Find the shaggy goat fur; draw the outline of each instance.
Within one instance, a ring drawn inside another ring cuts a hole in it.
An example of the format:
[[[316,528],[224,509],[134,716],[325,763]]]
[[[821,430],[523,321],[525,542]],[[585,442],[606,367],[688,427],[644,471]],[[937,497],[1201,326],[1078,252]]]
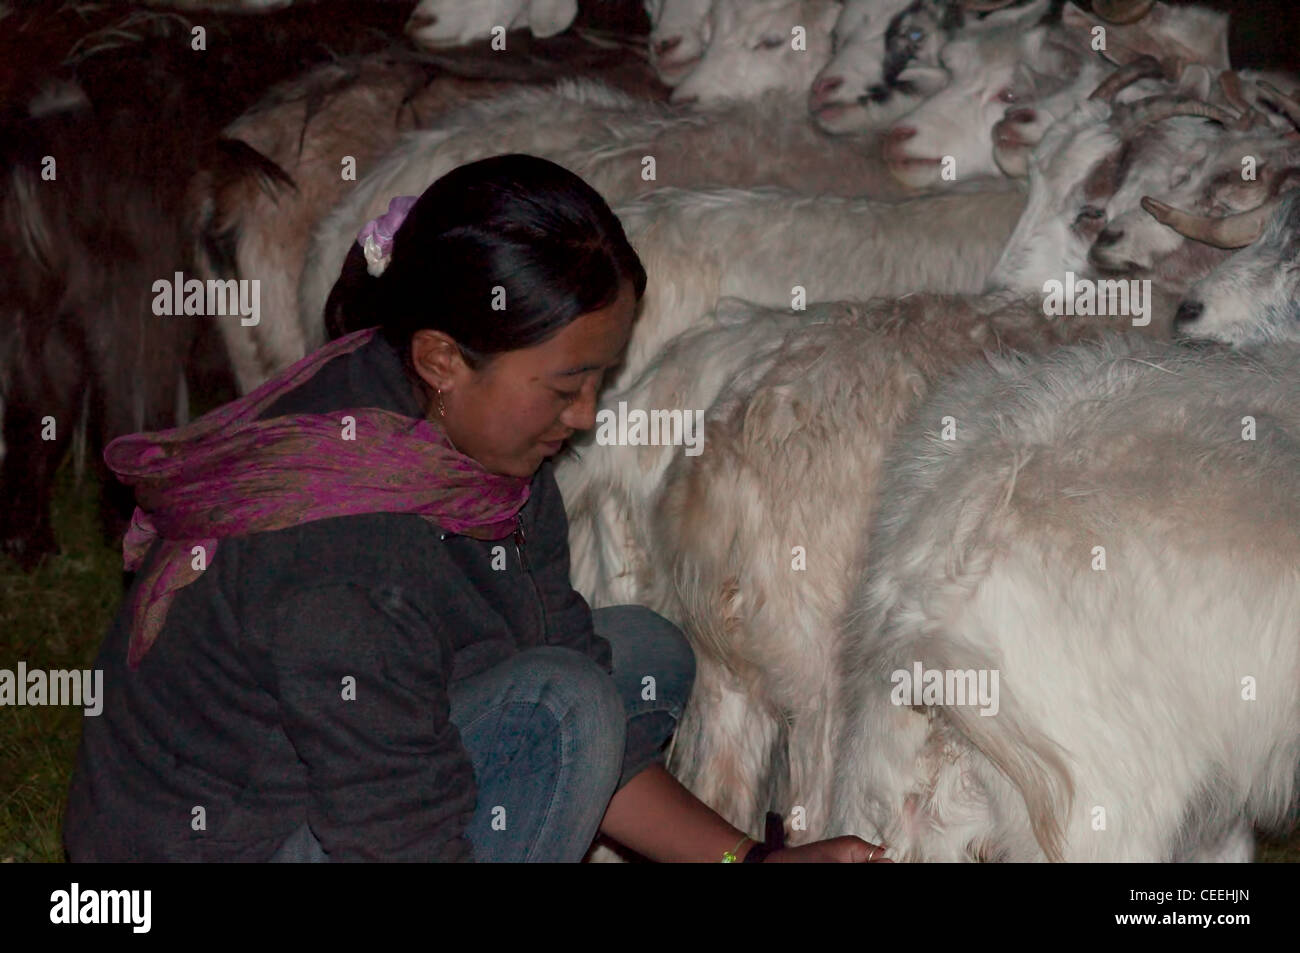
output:
[[[897,859],[1124,860],[1250,859],[1249,825],[1280,825],[1294,806],[1300,731],[1300,350],[1283,346],[1268,355],[1190,352],[1169,346],[1111,340],[1034,360],[1004,359],[968,368],[933,393],[902,428],[882,475],[869,571],[858,576],[837,670],[843,717],[836,744],[832,831],[883,837]],[[925,705],[921,711],[891,703],[890,673],[918,663],[930,671],[994,670],[1000,674],[1000,702],[992,718],[964,704]],[[936,431],[945,416],[956,421],[955,439],[942,439]]]
[[[674,458],[665,475],[649,548],[659,563],[651,603],[684,625],[699,661],[694,694],[676,734],[670,765],[682,782],[729,821],[752,833],[760,831],[765,810],[803,808],[806,824],[791,840],[813,840],[828,828],[831,759],[831,719],[837,703],[837,630],[868,553],[862,533],[874,508],[884,456],[895,443],[895,432],[931,385],[962,365],[983,360],[986,350],[1044,351],[1068,341],[1097,334],[1113,319],[1046,319],[1038,297],[914,295],[902,299],[838,304],[839,318],[792,331],[753,387],[732,390],[709,411],[706,454]],[[1145,331],[1166,335],[1170,318],[1166,312]]]

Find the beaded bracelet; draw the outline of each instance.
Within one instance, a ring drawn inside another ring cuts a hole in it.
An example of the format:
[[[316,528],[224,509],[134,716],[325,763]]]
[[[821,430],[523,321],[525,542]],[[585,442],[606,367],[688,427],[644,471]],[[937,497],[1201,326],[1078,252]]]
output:
[[[722,863],[733,863],[737,862],[737,857],[735,852],[742,846],[745,841],[751,839],[745,834],[731,850],[724,852],[723,856]]]
[[[785,831],[781,815],[775,812],[768,812],[766,819],[765,842],[756,842],[746,855],[742,862],[753,863],[762,862],[770,853],[784,848]],[[745,840],[752,839],[745,835],[731,851],[724,852],[722,863],[733,863],[737,860],[735,851],[739,849]]]

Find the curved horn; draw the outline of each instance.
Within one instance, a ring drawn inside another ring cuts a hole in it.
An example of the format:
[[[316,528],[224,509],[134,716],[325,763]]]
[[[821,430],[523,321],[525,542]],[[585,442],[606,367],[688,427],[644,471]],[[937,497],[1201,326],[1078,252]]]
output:
[[[1155,5],[1155,0],[1093,0],[1092,7],[1093,11],[1098,17],[1111,23],[1123,25],[1133,23],[1145,17]]]
[[[1280,200],[1274,199],[1254,209],[1220,218],[1194,215],[1147,196],[1141,200],[1142,207],[1158,221],[1188,238],[1221,248],[1230,249],[1242,248],[1253,243],[1263,232]]]
[[[1162,78],[1165,73],[1161,64],[1154,56],[1144,55],[1118,69],[1098,85],[1088,98],[1092,100],[1103,100],[1111,103],[1119,92],[1141,79],[1154,78]]]
[[[1269,98],[1287,117],[1296,127],[1300,130],[1300,100],[1284,93],[1276,87],[1269,83],[1261,80],[1256,84],[1267,93]]]
[[[1233,124],[1235,130],[1248,130],[1256,126],[1267,124],[1267,119],[1249,103],[1244,94],[1239,76],[1232,70],[1224,70],[1219,75],[1219,83],[1225,99],[1232,108],[1237,110],[1240,114]]]
[[[1157,96],[1140,100],[1123,107],[1125,114],[1122,121],[1123,126],[1129,131],[1166,119],[1181,116],[1193,116],[1211,119],[1228,126],[1235,122],[1238,118],[1223,108],[1184,96]]]

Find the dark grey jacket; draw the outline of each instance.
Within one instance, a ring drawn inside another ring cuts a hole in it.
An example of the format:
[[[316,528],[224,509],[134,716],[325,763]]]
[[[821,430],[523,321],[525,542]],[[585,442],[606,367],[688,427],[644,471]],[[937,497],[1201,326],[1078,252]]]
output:
[[[570,584],[566,513],[548,461],[538,472],[521,516],[524,567],[513,539],[491,542],[443,532],[416,514],[345,516],[223,541],[204,575],[177,595],[157,641],[134,673],[126,670],[129,596],[106,637],[96,666],[104,671],[104,711],[86,719],[65,820],[64,840],[72,860],[265,860],[306,820],[333,860],[471,860],[473,852],[464,832],[475,810],[476,794],[471,762],[449,717],[448,687],[528,647],[546,644],[573,647],[610,671],[610,645],[593,632],[590,608]],[[422,412],[396,351],[378,338],[349,355],[334,360],[262,416],[379,406],[415,417]],[[506,569],[492,569],[493,546],[506,547]],[[344,679],[355,679],[355,700],[344,700]]]

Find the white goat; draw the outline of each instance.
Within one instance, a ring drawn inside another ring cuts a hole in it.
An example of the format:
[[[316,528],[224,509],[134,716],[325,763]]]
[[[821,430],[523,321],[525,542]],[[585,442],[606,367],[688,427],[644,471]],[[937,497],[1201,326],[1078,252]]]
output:
[[[939,61],[942,47],[961,31],[1006,17],[1006,12],[991,13],[987,21],[968,20],[955,0],[846,0],[832,35],[834,55],[816,78],[809,96],[809,107],[819,124],[830,133],[847,133],[880,128],[916,108],[923,100],[943,89],[951,79]]]
[[[871,567],[854,596],[840,667],[844,717],[839,729],[831,830],[885,839],[895,860],[1248,861],[1253,853],[1252,824],[1281,825],[1294,808],[1300,732],[1300,352],[1292,347],[1256,357],[1111,341],[1032,360],[1007,359],[971,367],[931,394],[900,433],[885,469],[871,540]],[[984,673],[997,674],[985,707],[941,690]],[[927,685],[938,672],[940,691],[900,690],[919,669]],[[937,434],[950,419],[953,440]]]
[[[407,21],[406,32],[415,45],[433,49],[461,45],[489,38],[495,28],[513,29],[526,27],[537,37],[548,37],[561,33],[571,25],[578,12],[577,0],[421,0]]]
[[[1068,5],[1059,25],[1044,16],[1045,4],[1039,3],[1005,12],[1016,17],[991,23],[985,30],[963,32],[943,48],[940,60],[952,75],[951,83],[889,129],[884,153],[894,174],[913,187],[925,187],[973,175],[996,174],[999,166],[994,154],[995,136],[1012,137],[1022,154],[1038,140],[1046,126],[1083,100],[1096,87],[1096,67],[1077,51],[1088,51],[1099,20]],[[1106,25],[1106,36],[1114,35],[1118,57],[1121,40],[1167,61],[1170,75],[1181,76],[1182,65],[1193,60],[1213,69],[1226,69],[1226,17],[1191,8],[1159,18],[1159,30]],[[1024,79],[1025,73],[1048,78],[1045,85],[1054,92],[1031,109],[1020,105],[1028,90]],[[1139,86],[1125,94],[1131,97],[1144,91]]]
[[[560,457],[554,472],[566,502],[570,528],[571,574],[573,583],[593,607],[645,602],[654,595],[653,575],[658,566],[648,550],[651,517],[666,468],[684,448],[664,442],[642,445],[599,443],[593,431],[574,443],[575,454]],[[803,311],[761,307],[737,298],[722,298],[713,312],[698,319],[691,328],[673,337],[633,379],[620,388],[607,388],[602,396],[600,411],[618,415],[619,408],[704,414],[725,390],[748,390],[755,375],[763,374],[788,331],[830,319],[831,306],[814,305]],[[698,433],[707,449],[706,428],[698,424]]]
[[[709,14],[713,0],[644,0],[652,25],[649,40],[650,61],[663,83],[673,87],[683,80],[699,62],[712,35]]]
[[[1025,176],[1028,156],[1049,126],[1091,95],[1100,95],[1112,102],[1124,103],[1170,90],[1158,80],[1177,80],[1177,93],[1204,100],[1211,96],[1213,76],[1228,68],[1228,14],[1192,6],[1174,8],[1158,3],[1142,18],[1132,23],[1110,23],[1071,4],[1064,6],[1059,27],[1028,32],[1025,36],[1010,88],[1013,104],[994,126],[994,161],[1008,176]],[[1104,38],[1104,48],[1091,54],[1094,37]],[[1110,92],[1100,90],[1104,80],[1120,87]]]
[[[621,371],[609,382],[616,389],[628,382],[669,339],[696,324],[723,296],[743,297],[763,306],[790,307],[797,299],[820,301],[902,295],[914,291],[974,292],[983,288],[1025,204],[1019,190],[940,194],[894,204],[830,196],[812,196],[778,189],[760,188],[748,190],[662,190],[615,209],[647,272],[648,284]]]
[[[744,186],[764,184],[891,198],[904,193],[876,156],[864,151],[859,143],[827,141],[804,115],[793,119],[779,100],[766,100],[709,114],[636,99],[594,81],[565,81],[552,88],[522,90],[487,102],[477,103],[444,118],[437,129],[411,134],[326,217],[313,237],[299,293],[301,319],[309,348],[323,343],[322,308],[358,230],[368,220],[384,212],[391,196],[422,193],[438,177],[465,163],[505,152],[521,152],[553,159],[578,174],[613,205],[662,186]]]
[[[833,0],[714,0],[709,18],[711,37],[701,60],[672,93],[673,101],[712,105],[728,100],[751,99],[771,90],[804,96],[831,55],[830,34],[840,6]]]
[[[1118,150],[1122,142],[1090,113],[1108,111],[1103,103],[1075,118],[1074,136],[1058,130],[1043,145],[1059,146],[1065,157],[1036,171],[1026,214],[1063,220],[1059,228],[1022,221],[1013,240],[1031,247],[1005,254],[1001,293],[961,296],[911,295],[898,299],[838,303],[841,320],[794,328],[776,356],[759,357],[761,376],[753,386],[734,386],[708,410],[705,454],[671,461],[655,500],[656,514],[650,543],[635,541],[636,521],[618,523],[618,513],[590,517],[606,544],[600,568],[629,592],[684,624],[698,659],[696,690],[676,734],[670,767],[687,786],[735,824],[756,832],[767,807],[802,808],[803,823],[791,837],[814,840],[828,824],[836,628],[865,555],[860,534],[871,510],[877,474],[895,428],[932,382],[990,349],[1012,347],[1035,352],[1116,326],[1114,319],[1044,317],[1041,274],[1058,275],[1059,264],[1043,264],[1030,251],[1054,241],[1056,263],[1072,254],[1085,263],[1086,246],[1069,229],[1090,172]],[[1165,336],[1173,307],[1162,303],[1145,332]],[[577,565],[591,538],[572,540]],[[581,504],[570,510],[585,527],[588,514]],[[650,571],[645,570],[643,553],[654,554]],[[636,476],[625,476],[623,486],[637,487]],[[755,375],[745,367],[737,375],[742,381]]]
[[[1174,332],[1191,339],[1215,341],[1240,346],[1271,345],[1275,342],[1300,343],[1300,272],[1295,263],[1300,260],[1300,190],[1295,190],[1252,211],[1218,219],[1207,219],[1181,214],[1166,218],[1192,237],[1220,245],[1244,247],[1191,287],[1176,316]],[[1300,184],[1300,174],[1293,181]]]

